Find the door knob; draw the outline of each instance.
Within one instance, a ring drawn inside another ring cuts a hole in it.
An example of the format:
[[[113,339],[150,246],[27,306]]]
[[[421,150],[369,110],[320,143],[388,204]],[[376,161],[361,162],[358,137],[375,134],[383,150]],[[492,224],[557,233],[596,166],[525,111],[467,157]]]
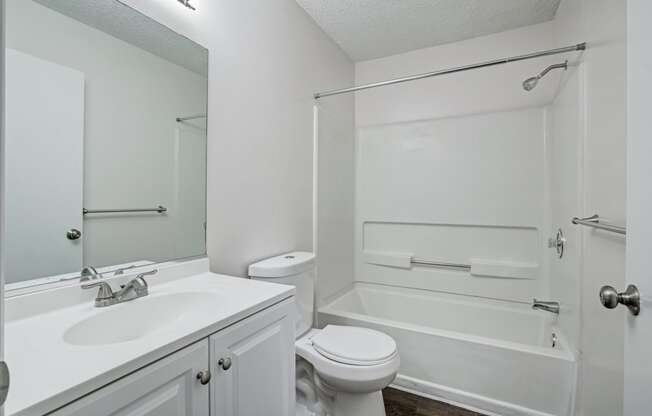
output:
[[[625,292],[618,293],[612,286],[603,286],[600,291],[600,301],[606,308],[611,309],[616,308],[620,304],[625,305],[634,316],[638,315],[640,311],[640,293],[635,285],[629,285]]]
[[[10,384],[10,376],[9,369],[5,361],[0,361],[0,408],[4,403],[8,395]]]
[[[76,240],[80,238],[81,236],[82,235],[80,230],[76,229],[73,228],[68,231],[66,235],[69,240]]]
[[[205,385],[209,383],[211,379],[211,374],[210,370],[206,369],[206,370],[201,371],[197,374],[196,378],[199,380],[202,385]]]
[[[225,358],[227,359],[221,358],[218,362],[218,366],[222,368],[224,371],[229,370],[232,364],[232,362],[231,358]]]

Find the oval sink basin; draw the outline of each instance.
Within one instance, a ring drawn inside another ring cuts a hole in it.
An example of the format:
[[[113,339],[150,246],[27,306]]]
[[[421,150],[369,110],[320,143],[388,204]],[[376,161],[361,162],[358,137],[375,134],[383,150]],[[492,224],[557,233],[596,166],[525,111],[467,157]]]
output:
[[[86,346],[114,344],[137,340],[157,331],[173,325],[184,319],[188,319],[197,314],[202,315],[214,310],[219,305],[218,296],[209,293],[189,292],[184,292],[157,296],[152,295],[116,305],[107,307],[99,313],[79,322],[67,329],[63,336],[65,342],[74,345]]]

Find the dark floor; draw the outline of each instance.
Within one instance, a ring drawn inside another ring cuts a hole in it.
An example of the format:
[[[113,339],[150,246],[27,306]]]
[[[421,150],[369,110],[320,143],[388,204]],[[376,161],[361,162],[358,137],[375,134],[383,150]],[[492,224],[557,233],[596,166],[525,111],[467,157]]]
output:
[[[391,388],[387,388],[383,390],[384,402],[387,416],[483,416],[482,414],[460,408],[444,403],[432,400]]]

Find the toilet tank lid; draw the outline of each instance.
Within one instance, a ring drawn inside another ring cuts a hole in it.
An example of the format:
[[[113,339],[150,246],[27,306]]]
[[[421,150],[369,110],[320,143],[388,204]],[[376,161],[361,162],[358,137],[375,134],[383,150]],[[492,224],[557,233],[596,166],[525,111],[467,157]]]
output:
[[[314,268],[315,264],[315,257],[314,253],[297,251],[266,259],[250,265],[248,271],[249,277],[279,278],[294,275]]]

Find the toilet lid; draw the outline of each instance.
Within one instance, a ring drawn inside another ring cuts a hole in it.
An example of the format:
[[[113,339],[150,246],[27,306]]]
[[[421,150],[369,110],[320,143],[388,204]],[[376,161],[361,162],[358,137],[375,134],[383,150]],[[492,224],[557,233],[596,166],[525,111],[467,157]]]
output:
[[[323,356],[337,362],[351,365],[368,366],[382,364],[392,358],[396,353],[396,343],[391,337],[381,332],[365,328],[345,326],[328,325],[311,339],[312,347]]]

